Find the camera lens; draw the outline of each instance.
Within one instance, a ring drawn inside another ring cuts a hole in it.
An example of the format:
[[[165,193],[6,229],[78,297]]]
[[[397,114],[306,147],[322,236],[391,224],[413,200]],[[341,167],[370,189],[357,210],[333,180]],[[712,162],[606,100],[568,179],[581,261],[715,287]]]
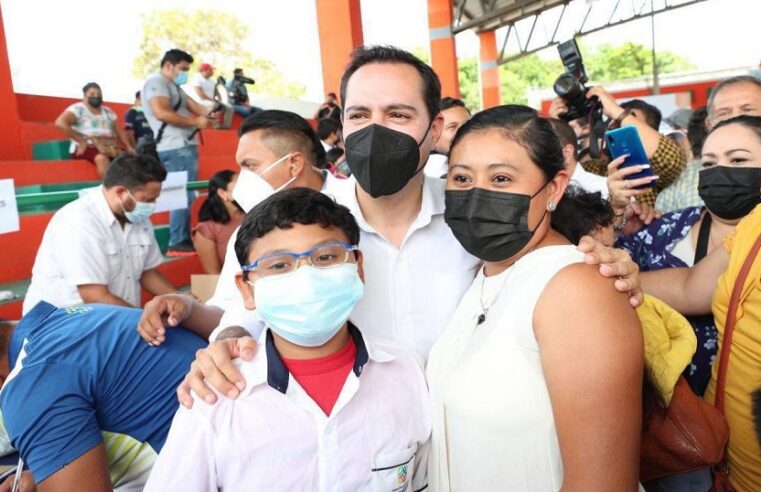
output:
[[[572,100],[577,98],[583,94],[584,88],[582,85],[573,75],[567,73],[558,77],[553,87],[555,92],[563,99]]]

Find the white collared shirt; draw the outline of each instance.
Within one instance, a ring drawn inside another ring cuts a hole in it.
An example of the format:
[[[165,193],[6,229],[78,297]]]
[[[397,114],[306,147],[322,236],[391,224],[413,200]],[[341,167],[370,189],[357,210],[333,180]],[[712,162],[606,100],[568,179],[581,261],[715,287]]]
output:
[[[365,333],[376,338],[393,340],[416,352],[425,360],[432,346],[449,322],[462,296],[476,275],[480,261],[466,252],[455,238],[444,220],[444,195],[445,181],[438,178],[425,177],[420,211],[399,249],[379,234],[364,219],[356,197],[356,181],[352,178],[345,180],[334,180],[338,185],[327,187],[322,191],[334,196],[337,202],[349,208],[360,226],[359,250],[363,251],[365,280],[364,295],[354,309],[349,319]],[[234,285],[234,274],[241,270],[233,249],[228,244],[228,252],[215,295],[208,303],[223,308],[226,312],[210,339],[214,340],[220,331],[229,326],[243,326],[255,335],[262,326],[254,311],[248,311],[242,305],[242,300]],[[216,296],[220,292],[225,292],[224,296]]]
[[[428,176],[436,178],[442,178],[442,176],[446,176],[448,172],[448,159],[447,155],[435,153],[431,153],[424,168],[424,173]]]
[[[419,362],[405,350],[397,346],[372,342],[351,326],[351,332],[357,346],[357,359],[328,417],[288,372],[278,355],[268,331],[260,339],[260,346],[265,347],[252,362],[235,361],[249,385],[235,401],[222,397],[211,406],[196,396],[192,409],[180,408],[175,416],[166,442],[155,464],[145,491],[187,490],[204,491],[243,491],[256,490],[298,492],[331,491],[415,491],[425,489],[431,427],[427,387]]]
[[[235,275],[242,271],[234,248],[238,233],[239,227],[232,234],[228,242],[224,261],[213,296],[205,303],[220,308],[225,312],[219,324],[209,337],[210,341],[215,340],[220,332],[230,326],[240,326],[246,329],[256,337],[262,328],[261,323],[255,313],[246,309],[235,284]],[[349,186],[348,180],[337,178],[327,171],[323,170],[324,183],[321,192],[329,196],[335,196],[335,190]]]
[[[44,300],[57,307],[67,307],[84,303],[77,289],[78,285],[94,284],[105,285],[111,293],[136,306],[140,306],[141,287],[139,281],[143,272],[161,264],[163,259],[150,220],[140,224],[126,223],[123,229],[110,208],[101,187],[88,193],[57,211],[48,224],[38,251],[32,271],[32,280],[23,305],[24,314],[30,310],[40,301]]]
[[[583,190],[589,192],[601,192],[602,198],[607,199],[609,195],[606,178],[587,171],[583,167],[581,163],[577,163],[570,180],[571,184],[575,184]]]

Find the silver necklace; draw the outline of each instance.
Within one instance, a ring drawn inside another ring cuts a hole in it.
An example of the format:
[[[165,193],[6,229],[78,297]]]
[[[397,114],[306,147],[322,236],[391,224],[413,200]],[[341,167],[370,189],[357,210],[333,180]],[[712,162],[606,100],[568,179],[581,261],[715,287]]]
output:
[[[481,313],[477,319],[477,325],[481,325],[485,322],[488,311],[496,302],[500,294],[504,288],[506,280],[509,276],[509,272],[505,271],[505,278],[503,279],[494,299],[488,307],[484,304],[483,296],[484,288],[486,277],[487,276],[483,275],[479,298],[479,303],[481,307]]]

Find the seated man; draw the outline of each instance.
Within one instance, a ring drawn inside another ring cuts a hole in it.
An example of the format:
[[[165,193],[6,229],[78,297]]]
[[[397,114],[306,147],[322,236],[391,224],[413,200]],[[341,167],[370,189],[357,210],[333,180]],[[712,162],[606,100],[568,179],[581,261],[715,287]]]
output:
[[[89,82],[83,88],[83,100],[67,107],[55,120],[55,124],[71,141],[70,151],[72,159],[86,159],[95,165],[99,176],[103,177],[110,162],[120,153],[118,138],[128,152],[135,152],[134,147],[129,141],[125,133],[117,123],[117,116],[115,112],[102,104],[103,100],[100,86],[94,82]]]
[[[141,442],[147,441],[157,453],[163,445],[177,404],[175,392],[197,350],[206,344],[202,339],[183,329],[176,329],[167,334],[167,342],[157,349],[145,344],[134,330],[143,311],[115,306],[95,305],[60,309],[41,301],[19,322],[0,323],[0,378],[3,382],[0,404],[11,443],[29,467],[40,491],[111,491],[112,485],[108,471],[108,460],[101,433],[105,431],[127,435]]]
[[[134,104],[125,114],[125,124],[124,129],[130,144],[137,152],[144,153],[148,152],[157,158],[155,140],[152,129],[143,112],[142,107],[141,91],[136,91]]]
[[[198,74],[187,84],[182,87],[188,95],[201,105],[207,109],[209,113],[220,111],[222,112],[222,121],[213,118],[212,123],[213,128],[222,129],[226,129],[230,128],[232,124],[233,110],[232,106],[221,101],[221,97],[217,87],[217,80],[213,78],[214,72],[214,68],[208,63],[203,63],[199,68]]]
[[[377,342],[365,336],[346,319],[363,292],[362,254],[358,250],[359,228],[349,210],[318,191],[300,188],[277,193],[255,207],[245,218],[237,237],[235,251],[242,270],[235,282],[248,310],[255,308],[267,327],[259,337],[262,350],[252,362],[235,361],[250,385],[236,401],[224,399],[214,406],[200,400],[191,410],[183,408],[177,412],[168,437],[147,484],[146,491],[187,490],[254,490],[285,491],[336,488],[343,490],[421,490],[427,488],[426,471],[431,427],[427,389],[420,362],[399,346]],[[174,321],[197,323],[205,306],[189,301],[174,315]]]
[[[226,87],[229,95],[229,101],[233,106],[236,113],[244,117],[261,111],[262,109],[251,105],[248,94],[246,84],[255,84],[254,80],[245,76],[242,68],[236,68],[234,71],[233,79],[228,82]]]
[[[102,187],[90,191],[57,211],[48,224],[32,270],[32,280],[22,309],[26,313],[40,301],[44,300],[58,307],[68,307],[84,303],[102,303],[126,306],[140,306],[141,286],[153,294],[169,293],[176,290],[157,269],[163,259],[149,218],[153,211],[167,172],[159,161],[148,155],[135,156],[124,154],[115,160],[108,169]]]

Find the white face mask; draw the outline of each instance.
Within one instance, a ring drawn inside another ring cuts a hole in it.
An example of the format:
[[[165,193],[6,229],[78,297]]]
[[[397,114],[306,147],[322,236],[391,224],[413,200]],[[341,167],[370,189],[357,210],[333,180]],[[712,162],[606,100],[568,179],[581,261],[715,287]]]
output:
[[[273,189],[272,187],[262,176],[274,167],[292,156],[292,154],[287,154],[266,167],[260,174],[254,172],[247,169],[242,169],[232,193],[233,198],[240,206],[247,213],[258,204],[263,201],[271,195],[285,188],[297,178],[295,176],[277,189]]]

